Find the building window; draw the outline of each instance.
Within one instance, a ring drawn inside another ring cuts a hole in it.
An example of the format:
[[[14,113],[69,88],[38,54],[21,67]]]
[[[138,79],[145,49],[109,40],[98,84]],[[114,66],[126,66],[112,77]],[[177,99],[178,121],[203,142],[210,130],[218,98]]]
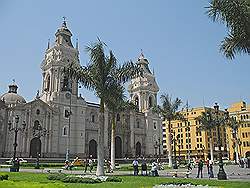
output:
[[[38,115],[40,114],[40,110],[38,108],[36,111],[37,116]]]
[[[63,126],[62,134],[63,136],[67,136],[67,131],[68,133],[66,125],[64,128]]]
[[[158,129],[157,128],[157,123],[155,122],[153,122],[154,130]]]
[[[95,121],[95,115],[93,113],[91,116],[91,122],[94,123]]]
[[[120,114],[118,113],[116,118],[119,123],[120,120]]]
[[[137,96],[135,98],[135,104],[138,108],[139,106],[139,100]]]
[[[140,123],[137,119],[136,126],[138,128],[140,128]]]
[[[152,97],[151,95],[149,98],[149,108],[151,108],[153,106]]]
[[[64,116],[65,118],[69,118],[70,114],[70,110],[69,109],[65,109],[64,112]]]

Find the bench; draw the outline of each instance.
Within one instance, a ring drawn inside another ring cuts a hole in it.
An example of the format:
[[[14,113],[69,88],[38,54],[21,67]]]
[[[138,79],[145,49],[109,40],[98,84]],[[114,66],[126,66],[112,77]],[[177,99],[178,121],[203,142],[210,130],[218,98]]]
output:
[[[61,173],[63,169],[44,169],[43,171],[47,173]]]
[[[192,173],[189,171],[169,171],[171,172],[167,172],[167,176],[169,174],[173,177],[177,177],[182,174],[187,178],[189,178],[189,175]]]

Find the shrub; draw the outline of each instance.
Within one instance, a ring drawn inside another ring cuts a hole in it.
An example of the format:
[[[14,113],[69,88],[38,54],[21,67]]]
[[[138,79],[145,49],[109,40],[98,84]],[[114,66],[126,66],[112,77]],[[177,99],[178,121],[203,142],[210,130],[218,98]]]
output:
[[[101,183],[101,180],[98,179],[84,178],[72,176],[67,176],[65,177],[61,180],[61,181],[65,183],[84,183],[88,184]]]
[[[8,176],[9,177],[7,174],[3,174],[1,175],[0,176],[0,180],[8,180]]]
[[[122,182],[122,179],[118,177],[114,176],[115,177],[108,177],[106,181],[109,182]]]
[[[65,174],[59,173],[55,173],[53,174],[49,174],[47,178],[50,180],[61,180],[65,178],[67,176]]]

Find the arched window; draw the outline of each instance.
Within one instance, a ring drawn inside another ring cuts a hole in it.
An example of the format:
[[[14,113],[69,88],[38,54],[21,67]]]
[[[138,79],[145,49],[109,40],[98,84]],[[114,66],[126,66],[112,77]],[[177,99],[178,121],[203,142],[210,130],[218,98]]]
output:
[[[120,121],[120,114],[118,112],[116,119],[118,121]]]
[[[152,96],[149,96],[149,101],[148,99],[149,107],[150,109],[153,105]]]
[[[68,127],[64,126],[62,131],[62,135],[65,136],[67,136],[67,128]]]
[[[91,113],[91,122],[94,123],[95,121],[95,115]]]
[[[135,104],[138,108],[139,106],[139,99],[137,95],[135,98]]]
[[[50,89],[50,75],[48,75],[46,79],[45,90],[45,91],[49,91]]]
[[[39,128],[40,122],[37,120],[35,120],[33,129],[36,130],[40,129]]]

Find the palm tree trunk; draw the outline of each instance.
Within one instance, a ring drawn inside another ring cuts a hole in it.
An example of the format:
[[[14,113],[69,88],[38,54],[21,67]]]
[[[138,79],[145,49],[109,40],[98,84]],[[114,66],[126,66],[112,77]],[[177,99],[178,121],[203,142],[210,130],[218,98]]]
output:
[[[112,123],[111,138],[111,169],[114,170],[115,168],[115,127],[116,129],[115,120],[115,114],[112,114]]]
[[[210,129],[210,137],[209,141],[210,149],[210,159],[213,163],[214,159],[213,147],[214,149],[213,145],[212,132]]]
[[[102,99],[100,101],[100,106],[99,121],[98,132],[98,136],[97,159],[97,168],[96,175],[99,176],[103,176],[104,174],[104,130],[104,118],[104,103]]]
[[[168,123],[168,152],[169,166],[170,167],[172,168],[173,164],[172,159],[172,149],[171,142],[172,144],[172,140],[171,136],[172,138],[171,131],[171,120],[169,120]]]
[[[236,163],[239,164],[239,157],[238,146],[238,142],[237,129],[235,132],[235,141],[236,139],[235,146],[235,154],[236,156],[235,155],[236,161]]]

